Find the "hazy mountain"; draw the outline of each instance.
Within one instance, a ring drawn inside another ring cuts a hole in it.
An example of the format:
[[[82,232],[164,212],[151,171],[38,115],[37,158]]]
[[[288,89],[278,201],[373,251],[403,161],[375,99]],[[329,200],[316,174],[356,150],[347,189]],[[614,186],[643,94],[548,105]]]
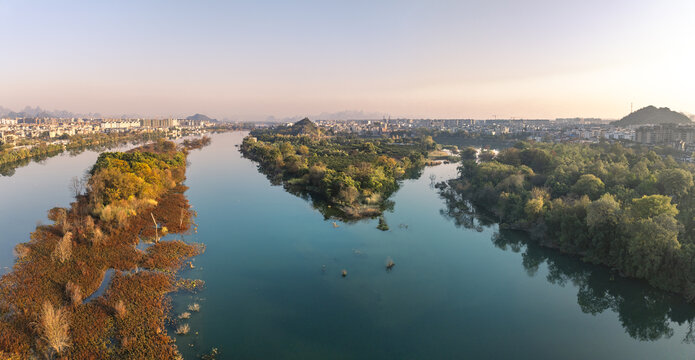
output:
[[[368,112],[352,110],[346,110],[342,111],[329,113],[325,112],[312,117],[316,119],[327,120],[353,120],[376,119],[381,119],[390,115],[378,112]]]
[[[613,125],[622,126],[648,124],[687,124],[692,123],[691,119],[681,113],[673,111],[666,107],[658,108],[651,105],[638,110],[626,116],[619,120],[612,123]]]
[[[12,110],[4,107],[0,106],[0,116],[8,116],[6,115],[13,111]]]
[[[215,119],[213,119],[203,114],[196,113],[195,115],[189,116],[185,119],[188,120],[202,121],[213,122],[219,122]]]
[[[97,113],[77,114],[64,110],[53,110],[51,111],[43,109],[37,106],[35,107],[27,106],[20,111],[13,111],[10,109],[0,106],[0,116],[12,118],[32,118],[36,117],[43,118],[75,118],[79,117],[94,118],[98,118],[102,116]]]

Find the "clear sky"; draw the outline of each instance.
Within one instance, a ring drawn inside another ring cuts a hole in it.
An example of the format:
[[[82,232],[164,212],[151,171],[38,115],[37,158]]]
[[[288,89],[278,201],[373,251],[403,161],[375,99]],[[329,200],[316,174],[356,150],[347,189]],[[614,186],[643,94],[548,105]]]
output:
[[[695,0],[518,0],[440,1],[434,0],[206,1],[202,0],[126,1],[64,1],[0,0],[0,105],[17,110],[29,105],[87,113],[177,116],[201,112],[218,118],[259,119],[269,115],[280,117],[348,110],[386,113],[394,116],[484,118],[500,117],[547,118],[573,116],[615,118],[627,114],[633,101],[635,108],[653,104],[695,114]]]

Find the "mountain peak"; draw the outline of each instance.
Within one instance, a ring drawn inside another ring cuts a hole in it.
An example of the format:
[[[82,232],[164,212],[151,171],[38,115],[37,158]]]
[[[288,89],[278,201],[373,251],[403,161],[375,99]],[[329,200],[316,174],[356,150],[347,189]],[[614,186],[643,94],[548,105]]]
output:
[[[305,117],[305,118],[293,124],[291,128],[291,132],[295,135],[313,135],[318,134],[318,126],[313,122],[309,119]]]

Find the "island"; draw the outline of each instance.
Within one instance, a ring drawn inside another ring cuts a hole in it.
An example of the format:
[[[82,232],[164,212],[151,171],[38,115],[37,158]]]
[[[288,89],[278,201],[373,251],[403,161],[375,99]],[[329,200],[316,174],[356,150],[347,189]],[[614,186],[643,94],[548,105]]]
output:
[[[161,238],[168,234],[185,233],[191,229],[193,214],[184,193],[186,189],[184,185],[188,148],[161,139],[153,143],[125,152],[105,152],[100,155],[85,184],[76,186],[76,198],[69,208],[53,208],[47,213],[52,225],[38,225],[28,242],[18,244],[15,249],[17,259],[12,271],[0,278],[0,359],[54,358],[93,359],[179,359],[180,355],[167,330],[177,325],[177,320],[169,316],[171,306],[166,294],[179,290],[195,290],[203,286],[201,281],[178,278],[176,272],[186,259],[198,255],[205,249],[202,245]],[[187,142],[194,148],[205,145],[209,140]],[[143,241],[152,243],[145,251],[136,246]],[[103,295],[96,291],[106,283]]]
[[[607,265],[623,276],[644,279],[655,287],[684,295],[690,301],[695,300],[695,190],[693,180],[695,165],[675,161],[671,156],[658,154],[650,148],[638,146],[628,148],[616,143],[585,144],[577,143],[560,144],[520,142],[502,151],[477,153],[474,149],[465,149],[459,178],[438,185],[450,208],[449,213],[460,224],[474,227],[478,224],[498,222],[501,228],[525,231],[541,245],[579,256],[586,261]]]
[[[428,154],[437,147],[431,137],[375,138],[365,138],[326,131],[306,118],[289,126],[253,130],[244,140],[240,148],[244,156],[258,163],[259,170],[270,178],[274,184],[283,184],[287,190],[297,195],[310,197],[326,218],[335,218],[347,221],[380,216],[391,204],[388,199],[399,187],[399,180],[417,177],[428,161]],[[384,223],[380,228],[388,229]]]

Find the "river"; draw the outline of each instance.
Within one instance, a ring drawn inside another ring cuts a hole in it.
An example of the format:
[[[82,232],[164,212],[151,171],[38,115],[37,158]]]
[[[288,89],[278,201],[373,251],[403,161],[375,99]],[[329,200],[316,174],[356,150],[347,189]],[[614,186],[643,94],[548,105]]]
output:
[[[190,153],[186,184],[190,188],[186,193],[197,214],[198,232],[186,236],[186,240],[205,243],[207,251],[193,260],[195,268],[181,271],[183,277],[204,279],[205,290],[197,294],[180,293],[172,296],[173,313],[179,314],[195,301],[202,307],[187,320],[192,332],[175,338],[186,360],[217,347],[223,359],[496,359],[693,359],[695,352],[691,331],[695,307],[670,294],[652,289],[641,281],[623,279],[604,268],[527,243],[524,235],[499,230],[495,224],[464,226],[432,185],[432,174],[439,182],[456,176],[456,164],[427,168],[418,180],[406,180],[392,198],[396,206],[384,216],[391,230],[383,232],[376,229],[376,219],[347,224],[324,219],[308,200],[289,194],[280,186],[272,186],[251,161],[241,157],[237,147],[245,133],[214,134],[211,146]],[[11,266],[13,245],[27,240],[37,221],[45,221],[47,209],[68,204],[71,196],[67,186],[71,177],[82,174],[96,159],[96,153],[86,152],[75,157],[59,156],[18,169],[14,176],[0,178],[0,266]],[[396,265],[387,273],[385,262],[390,256]]]

